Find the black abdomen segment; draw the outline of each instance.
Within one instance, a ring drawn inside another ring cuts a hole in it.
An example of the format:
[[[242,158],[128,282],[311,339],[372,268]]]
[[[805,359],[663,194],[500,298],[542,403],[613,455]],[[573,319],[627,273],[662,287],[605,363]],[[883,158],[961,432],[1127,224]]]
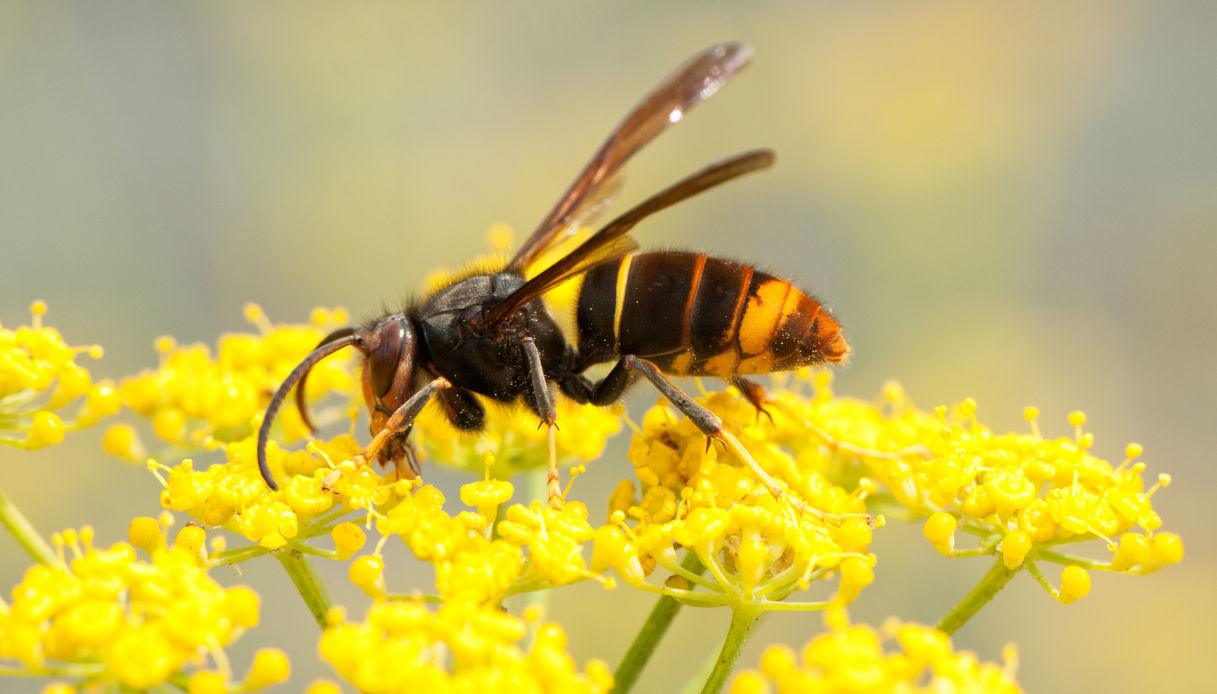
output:
[[[578,347],[581,366],[613,360],[620,355],[631,354],[652,360],[667,373],[686,375],[727,375],[770,372],[824,361],[823,340],[836,338],[839,330],[830,317],[821,313],[819,303],[783,280],[738,263],[689,252],[662,252],[629,255],[597,265],[586,273],[577,305]]]

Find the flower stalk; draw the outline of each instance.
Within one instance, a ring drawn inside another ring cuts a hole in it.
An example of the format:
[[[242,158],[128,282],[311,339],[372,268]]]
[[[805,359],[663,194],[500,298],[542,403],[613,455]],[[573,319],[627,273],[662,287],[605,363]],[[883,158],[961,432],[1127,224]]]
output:
[[[614,673],[614,681],[613,694],[624,694],[630,691],[682,606],[680,602],[667,594],[659,598],[646,619]],[[705,569],[695,552],[689,551],[681,564],[682,568],[694,575],[700,575]]]
[[[740,605],[733,607],[731,620],[726,637],[715,665],[702,689],[702,694],[716,694],[723,689],[748,638],[757,623],[762,612],[754,605]]]
[[[328,625],[327,615],[331,607],[331,602],[326,589],[314,567],[306,556],[297,548],[290,546],[275,554],[275,556],[291,579],[318,625],[324,630]]]
[[[1018,571],[1018,569],[1008,569],[1002,557],[998,557],[994,564],[971,591],[935,624],[937,629],[949,635],[953,634],[1000,591]]]
[[[58,561],[56,553],[32,525],[28,519],[12,501],[0,489],[0,521],[33,559],[38,562],[45,565],[55,565]]]

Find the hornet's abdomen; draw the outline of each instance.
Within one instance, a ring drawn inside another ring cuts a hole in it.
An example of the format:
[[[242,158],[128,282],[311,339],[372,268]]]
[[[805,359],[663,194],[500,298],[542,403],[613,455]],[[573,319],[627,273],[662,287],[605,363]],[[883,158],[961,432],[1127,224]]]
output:
[[[629,354],[649,359],[666,372],[677,375],[708,375],[724,377],[739,374],[756,374],[797,368],[805,365],[842,361],[849,350],[838,325],[817,301],[785,281],[743,264],[689,252],[660,252],[629,255],[594,266],[585,275],[577,303],[578,350],[582,367]]]

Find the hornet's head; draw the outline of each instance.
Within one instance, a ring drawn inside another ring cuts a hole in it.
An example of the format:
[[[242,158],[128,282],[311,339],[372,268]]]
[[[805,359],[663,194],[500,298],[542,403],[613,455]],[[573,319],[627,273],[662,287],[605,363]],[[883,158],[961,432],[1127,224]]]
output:
[[[311,353],[295,367],[273,396],[268,406],[259,431],[257,454],[260,472],[270,489],[278,489],[266,462],[266,447],[272,422],[293,387],[297,387],[296,404],[303,420],[310,430],[315,430],[308,413],[304,393],[308,374],[319,361],[346,347],[353,346],[365,356],[362,374],[362,389],[370,415],[373,434],[382,429],[389,418],[410,396],[416,348],[416,336],[410,320],[405,314],[395,312],[361,328],[342,328],[325,337]]]

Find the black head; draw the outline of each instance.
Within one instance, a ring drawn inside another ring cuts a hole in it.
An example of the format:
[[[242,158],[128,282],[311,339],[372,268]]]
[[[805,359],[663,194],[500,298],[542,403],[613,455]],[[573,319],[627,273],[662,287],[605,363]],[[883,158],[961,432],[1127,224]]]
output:
[[[266,462],[266,447],[272,422],[292,388],[298,385],[296,403],[304,422],[311,430],[315,430],[308,413],[304,396],[308,373],[321,360],[348,346],[356,347],[365,357],[362,375],[362,388],[371,418],[373,432],[378,431],[392,414],[410,395],[416,347],[416,336],[410,320],[405,314],[396,312],[360,328],[344,328],[327,335],[310,354],[295,367],[273,396],[264,415],[257,442],[257,457],[261,475],[271,489],[278,489]]]

